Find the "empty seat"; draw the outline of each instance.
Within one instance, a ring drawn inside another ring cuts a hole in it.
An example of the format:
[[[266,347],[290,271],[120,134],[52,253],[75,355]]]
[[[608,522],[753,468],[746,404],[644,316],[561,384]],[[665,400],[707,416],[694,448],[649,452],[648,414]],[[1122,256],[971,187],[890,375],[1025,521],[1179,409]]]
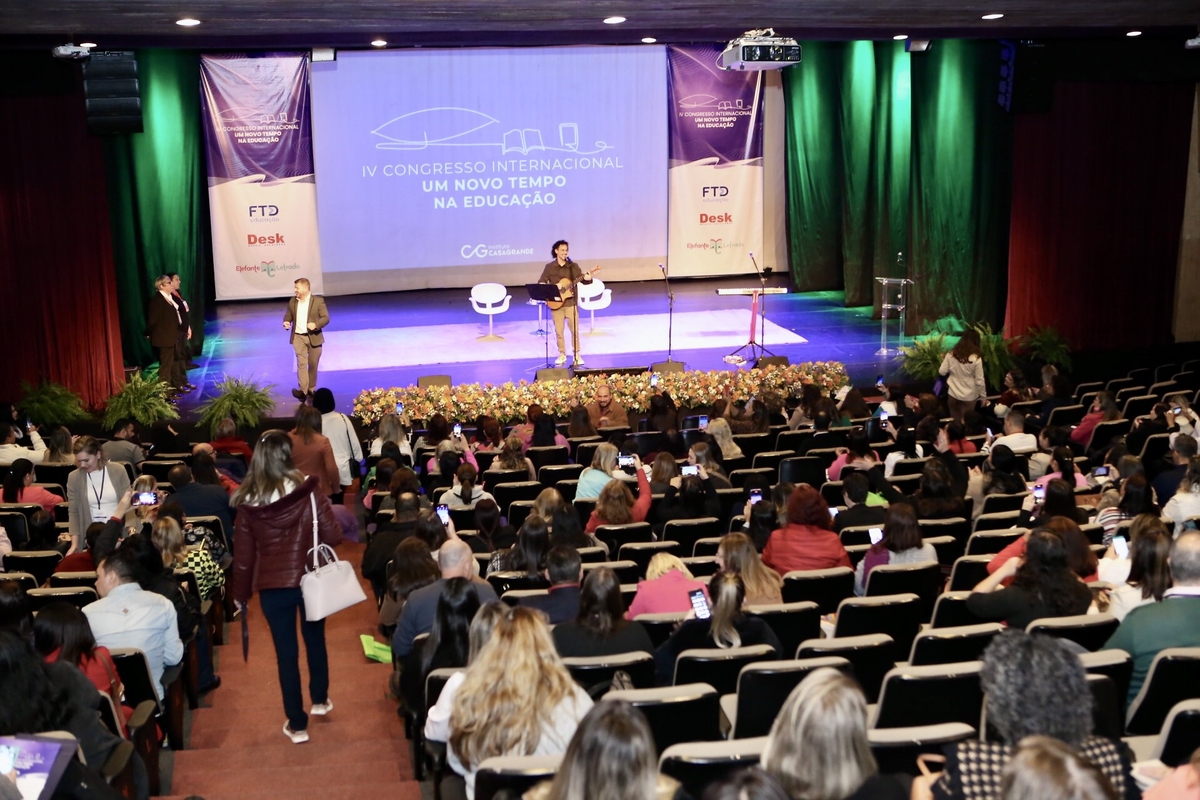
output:
[[[578,479],[584,468],[582,464],[548,464],[537,471],[539,481],[545,488],[555,488],[560,481]]]
[[[62,555],[53,549],[44,551],[34,551],[12,552],[5,556],[3,560],[5,570],[9,572],[19,572],[33,575],[39,587],[44,584],[62,559]]]
[[[793,456],[782,459],[778,466],[778,481],[799,484],[803,483],[819,489],[826,481],[827,477],[825,464],[822,459],[808,456]]]
[[[815,658],[762,662],[744,666],[738,678],[736,694],[724,694],[720,699],[721,712],[730,727],[730,738],[746,738],[768,735],[780,708],[794,688],[815,669],[830,667],[852,674],[853,670],[848,659],[837,656]]]
[[[739,675],[743,667],[749,664],[777,659],[780,655],[770,646],[764,644],[730,648],[696,648],[684,650],[676,657],[673,684],[678,685],[705,683],[711,686],[720,694],[735,693]]]
[[[1183,700],[1173,706],[1158,736],[1132,737],[1125,739],[1134,751],[1136,762],[1157,759],[1170,768],[1189,762],[1192,754],[1200,745],[1200,699]]]
[[[885,675],[877,706],[874,711],[871,727],[880,728],[959,722],[979,728],[984,699],[979,677],[983,662],[968,662],[922,666],[907,666],[894,668]]]
[[[586,690],[612,680],[614,674],[618,671],[623,671],[628,674],[636,688],[652,688],[654,684],[654,659],[648,652],[631,652],[604,656],[563,658],[563,662],[577,683]]]
[[[48,588],[41,588],[30,590],[27,594],[32,610],[36,612],[40,610],[50,603],[58,601],[64,601],[70,603],[80,609],[98,599],[98,594],[95,588],[81,586]]]
[[[991,553],[981,555],[966,555],[956,560],[953,565],[949,585],[949,591],[970,591],[981,581],[988,576],[987,567],[993,557]]]
[[[753,459],[756,455],[769,451],[777,435],[769,432],[761,433],[736,434],[732,437],[734,442],[742,451],[746,458]]]
[[[755,469],[770,469],[775,470],[777,475],[779,467],[783,460],[795,455],[794,451],[788,450],[777,451],[760,452],[753,456],[752,467]]]
[[[780,642],[782,649],[779,657],[789,657],[794,654],[800,643],[820,636],[820,610],[815,602],[803,602],[748,606],[746,611],[763,619],[771,628]]]
[[[519,469],[517,470],[489,470],[481,473],[483,485],[485,490],[495,495],[497,486],[504,483],[529,482],[529,470]],[[511,498],[515,499],[535,499],[533,498]],[[499,497],[497,499],[498,506],[500,504]],[[501,505],[503,510],[507,506]]]
[[[810,601],[816,603],[823,614],[836,612],[840,603],[854,594],[854,571],[847,567],[837,567],[826,569],[787,572],[783,578],[782,596],[785,603],[790,603]]]
[[[658,688],[610,691],[605,698],[625,701],[642,711],[650,725],[659,755],[674,744],[701,741],[715,741],[721,739],[718,711],[718,694],[713,687],[702,683]]]
[[[481,762],[475,775],[475,800],[490,800],[498,794],[504,792],[506,797],[519,798],[527,791],[542,781],[553,778],[563,758],[561,754],[556,755],[508,756],[488,758]]]
[[[1130,704],[1127,713],[1126,730],[1129,735],[1148,735],[1158,733],[1172,707],[1180,701],[1200,697],[1200,648],[1167,648],[1157,654],[1138,694]]]
[[[1054,636],[1075,642],[1089,651],[1100,651],[1121,623],[1110,614],[1083,615],[1036,619],[1027,625],[1026,631],[1030,633],[1040,633]]]
[[[925,619],[922,614],[921,598],[914,593],[902,594],[874,597],[859,597],[845,599],[838,607],[834,633],[837,638],[879,633],[889,635],[894,640],[894,649],[890,655],[892,661],[903,659],[909,652],[914,639]]]
[[[75,587],[87,587],[94,588],[97,580],[97,573],[93,571],[88,572],[62,572],[51,574],[48,585],[52,588]]]
[[[922,666],[963,662],[981,660],[983,652],[997,634],[1005,629],[1000,623],[980,623],[982,624],[956,627],[929,628],[919,633],[914,642],[907,662],[912,666]]]
[[[802,643],[796,653],[796,660],[838,656],[847,659],[853,670],[853,674],[863,691],[868,703],[876,702],[884,676],[895,662],[891,655],[895,646],[891,637],[884,634],[873,634],[853,637],[814,639]]]
[[[654,540],[653,532],[649,522],[635,522],[615,525],[600,525],[595,532],[596,538],[608,544],[611,553],[617,553],[622,545],[635,542],[650,542]],[[581,522],[586,523],[586,518],[581,516]],[[676,541],[673,537],[664,537]],[[577,505],[581,502],[577,500]]]
[[[934,605],[944,580],[938,561],[923,561],[910,564],[892,564],[877,566],[868,574],[865,595],[869,597],[888,595],[915,594],[920,598],[921,623],[931,618]]]
[[[675,520],[668,521],[663,528],[661,539],[678,542],[681,546],[684,552],[692,552],[695,543],[701,539],[717,537],[721,536],[724,532],[721,528],[720,521],[714,517],[704,517],[696,519]]]
[[[696,541],[693,546],[692,551],[692,556],[696,557],[715,556],[718,551],[720,542],[722,537],[708,537]]]
[[[1133,662],[1131,655],[1123,650],[1110,649],[1083,653],[1079,656],[1086,671],[1090,674],[1104,675],[1112,679],[1119,691],[1119,695],[1124,705],[1132,676]]]
[[[512,503],[516,501],[534,501],[544,488],[539,481],[518,481],[504,482],[494,486],[490,491],[502,513],[506,513]]]
[[[870,746],[881,773],[888,774],[906,773],[914,776],[920,773],[916,761],[918,755],[925,753],[942,754],[947,745],[976,738],[976,728],[963,723],[952,722],[926,726],[913,726],[869,729],[867,733]]]
[[[637,566],[639,575],[645,575],[650,561],[655,555],[661,552],[669,553],[681,557],[685,552],[678,542],[672,541],[661,541],[659,542],[634,542],[622,544],[617,553],[618,560],[624,560],[633,561]]]
[[[967,608],[966,601],[971,591],[947,591],[938,597],[930,627],[935,628],[961,627],[970,626],[986,622],[972,614]]]
[[[741,738],[730,741],[706,742],[691,742],[673,745],[662,753],[659,763],[659,772],[680,782],[683,792],[693,798],[701,798],[709,784],[723,780],[733,773],[758,764],[767,741],[766,736],[752,738]]]

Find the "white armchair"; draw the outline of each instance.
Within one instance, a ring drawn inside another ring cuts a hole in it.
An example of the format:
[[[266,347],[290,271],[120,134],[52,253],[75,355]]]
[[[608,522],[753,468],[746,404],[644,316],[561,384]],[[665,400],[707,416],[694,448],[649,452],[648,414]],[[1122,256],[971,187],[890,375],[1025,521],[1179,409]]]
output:
[[[481,283],[472,288],[470,299],[474,309],[477,313],[487,315],[489,323],[489,334],[478,338],[482,341],[502,341],[503,337],[493,334],[493,319],[495,315],[506,312],[509,308],[511,297],[507,292],[504,285],[496,283]]]
[[[594,278],[590,284],[580,283],[577,288],[578,294],[578,304],[581,309],[588,311],[590,316],[589,333],[595,333],[594,320],[594,311],[608,308],[612,301],[612,290],[605,287],[602,280]]]

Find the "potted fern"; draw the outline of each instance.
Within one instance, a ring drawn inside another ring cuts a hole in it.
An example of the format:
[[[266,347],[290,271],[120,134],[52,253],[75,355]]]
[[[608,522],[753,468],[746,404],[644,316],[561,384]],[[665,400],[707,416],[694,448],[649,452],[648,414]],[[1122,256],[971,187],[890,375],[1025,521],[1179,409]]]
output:
[[[986,382],[993,389],[999,391],[1003,390],[1005,374],[1015,365],[1015,360],[1010,349],[1010,340],[1006,339],[1002,331],[994,332],[989,323],[984,322],[971,326],[979,333],[981,356],[984,367]]]
[[[147,380],[141,373],[135,372],[128,379],[123,387],[108,398],[103,417],[104,429],[111,429],[119,419],[126,418],[136,420],[140,425],[149,426],[161,421],[179,419],[179,414],[169,385],[157,380]]]
[[[274,409],[273,384],[263,384],[226,375],[222,380],[214,384],[216,394],[207,398],[197,408],[198,415],[197,426],[202,429],[206,428],[215,436],[216,427],[226,418],[230,418],[242,429],[257,427],[263,418],[269,415]]]
[[[1070,347],[1065,337],[1052,326],[1031,326],[1026,332],[1017,338],[1017,344],[1022,355],[1029,360],[1036,370],[1045,365],[1052,365],[1063,371],[1069,371],[1071,367]]]
[[[947,333],[937,332],[915,337],[912,345],[900,347],[900,353],[896,358],[904,372],[915,380],[932,382],[937,379],[944,356],[952,347],[947,341]]]
[[[22,381],[23,398],[17,405],[37,426],[54,427],[89,418],[89,414],[83,406],[81,397],[64,386],[57,383],[43,382],[36,386]]]

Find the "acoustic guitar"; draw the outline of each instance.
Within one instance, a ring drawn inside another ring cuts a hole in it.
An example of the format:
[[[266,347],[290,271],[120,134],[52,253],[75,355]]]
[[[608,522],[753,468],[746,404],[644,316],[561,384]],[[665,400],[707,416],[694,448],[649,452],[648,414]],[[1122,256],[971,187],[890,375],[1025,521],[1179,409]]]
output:
[[[588,272],[583,274],[580,279],[576,281],[572,281],[568,278],[564,278],[557,283],[561,300],[557,301],[550,300],[546,301],[546,306],[552,310],[556,310],[561,308],[565,305],[565,301],[574,296],[576,286],[585,279],[589,280],[593,274],[601,271],[602,267],[598,265]]]

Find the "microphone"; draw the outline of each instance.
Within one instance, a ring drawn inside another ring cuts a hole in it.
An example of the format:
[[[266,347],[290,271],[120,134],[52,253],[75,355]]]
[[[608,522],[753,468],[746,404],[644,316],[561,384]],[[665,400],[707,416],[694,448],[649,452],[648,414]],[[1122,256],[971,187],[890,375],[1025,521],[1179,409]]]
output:
[[[751,251],[748,256],[752,259],[754,258],[754,255]]]
[[[661,268],[659,269],[665,272],[665,268],[663,264],[661,262],[658,266]]]

